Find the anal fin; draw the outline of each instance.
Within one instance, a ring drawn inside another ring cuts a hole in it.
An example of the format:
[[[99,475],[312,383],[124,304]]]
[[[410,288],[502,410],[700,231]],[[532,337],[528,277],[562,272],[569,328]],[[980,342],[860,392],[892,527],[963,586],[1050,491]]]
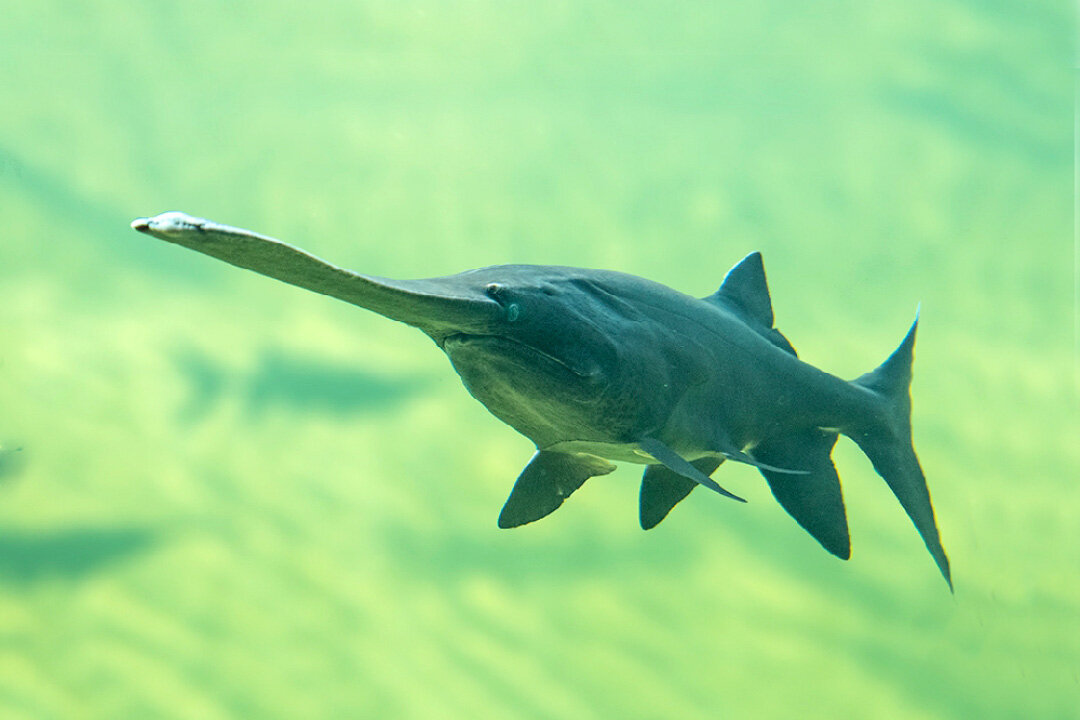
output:
[[[542,518],[555,510],[590,477],[607,474],[615,470],[615,465],[595,455],[538,451],[519,476],[498,518],[498,527],[503,528],[513,528]]]
[[[644,473],[639,496],[639,516],[642,529],[648,530],[660,523],[677,503],[684,499],[699,483],[683,476],[662,465],[648,465]],[[689,463],[705,476],[711,475],[722,462],[722,458],[707,457]]]
[[[752,451],[755,457],[772,465],[809,468],[807,474],[797,475],[772,470],[767,465],[759,468],[769,485],[774,496],[787,512],[829,552],[843,559],[850,558],[850,541],[840,481],[830,455],[837,440],[837,433],[814,429],[810,429],[762,441]]]

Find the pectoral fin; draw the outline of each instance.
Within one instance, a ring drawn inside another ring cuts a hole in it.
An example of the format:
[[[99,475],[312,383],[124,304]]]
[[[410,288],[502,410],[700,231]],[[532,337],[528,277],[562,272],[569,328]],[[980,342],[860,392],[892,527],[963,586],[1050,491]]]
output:
[[[498,523],[499,528],[512,528],[540,519],[555,510],[590,477],[607,474],[616,469],[614,465],[594,455],[538,451],[520,475],[499,516]]]
[[[778,473],[765,467],[761,469],[774,496],[787,512],[829,552],[843,559],[850,558],[850,542],[840,481],[830,456],[837,439],[837,433],[813,429],[764,441],[752,450],[756,456],[772,463],[812,468],[805,476],[795,476],[789,473]]]
[[[663,465],[650,465],[646,468],[641,485],[639,503],[639,514],[641,527],[647,530],[653,528],[663,520],[675,505],[687,496],[699,484],[694,480],[689,479],[669,469]],[[689,463],[707,477],[723,462],[723,458],[703,458]]]
[[[745,503],[744,499],[725,490],[700,470],[663,443],[655,438],[644,438],[638,442],[639,447],[676,474],[702,485],[720,494]]]

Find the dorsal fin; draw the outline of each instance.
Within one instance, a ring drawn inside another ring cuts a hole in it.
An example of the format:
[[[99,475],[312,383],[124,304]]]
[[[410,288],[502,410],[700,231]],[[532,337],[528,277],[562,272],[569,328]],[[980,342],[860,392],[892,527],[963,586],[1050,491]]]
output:
[[[768,328],[773,328],[774,317],[761,255],[756,251],[748,255],[728,271],[719,289],[705,300],[724,303],[730,308],[738,310],[748,318]]]
[[[756,251],[749,254],[729,270],[717,291],[704,299],[734,312],[761,335],[778,347],[793,355],[797,354],[792,346],[780,332],[773,328],[774,316],[761,254]]]

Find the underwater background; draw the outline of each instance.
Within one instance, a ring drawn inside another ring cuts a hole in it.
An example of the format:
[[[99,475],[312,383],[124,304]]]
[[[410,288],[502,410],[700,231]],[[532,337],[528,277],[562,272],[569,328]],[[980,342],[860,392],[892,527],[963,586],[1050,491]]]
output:
[[[1068,4],[1015,2],[546,2],[79,2],[0,3],[0,718],[103,718],[1078,718],[1080,710],[1080,432],[1073,245],[1073,10]],[[637,518],[638,465],[590,481],[551,518],[508,532],[494,520],[533,447],[468,396],[442,354],[419,331],[132,232],[131,218],[176,209],[273,235],[360,273],[417,278],[507,262],[621,269],[702,297],[714,291],[728,268],[753,249],[763,251],[779,327],[809,363],[849,379],[873,368],[898,344],[921,302],[912,424],[956,582],[952,596],[898,503],[854,444],[842,438],[834,456],[844,485],[854,553],[846,564],[827,554],[780,509],[755,469],[728,463],[715,476],[749,505],[696,492],[654,531],[641,532]]]

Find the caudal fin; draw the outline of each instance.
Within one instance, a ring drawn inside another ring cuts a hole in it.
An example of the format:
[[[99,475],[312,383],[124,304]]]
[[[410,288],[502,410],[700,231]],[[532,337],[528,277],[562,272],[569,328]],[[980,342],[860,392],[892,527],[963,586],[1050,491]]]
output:
[[[942,546],[926,481],[912,444],[910,418],[911,405],[909,388],[912,375],[913,354],[918,317],[899,346],[877,369],[856,379],[852,383],[876,394],[883,400],[884,412],[882,418],[851,434],[852,438],[869,458],[878,474],[885,480],[911,519],[948,584],[952,588],[949,560]]]

